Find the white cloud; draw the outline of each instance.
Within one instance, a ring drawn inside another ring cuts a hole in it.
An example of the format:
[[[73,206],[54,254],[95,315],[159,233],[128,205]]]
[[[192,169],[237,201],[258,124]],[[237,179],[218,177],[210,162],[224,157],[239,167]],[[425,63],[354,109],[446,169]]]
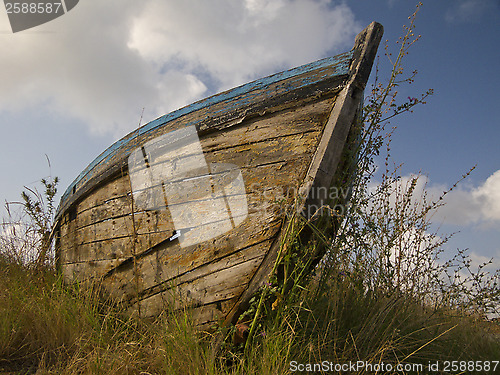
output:
[[[332,7],[329,1],[295,0],[252,0],[240,1],[220,0],[212,2],[198,2],[194,0],[185,1],[149,2],[143,13],[138,15],[134,21],[128,45],[144,58],[157,64],[176,64],[181,70],[200,70],[207,74],[224,89],[242,83],[259,75],[271,73],[283,66],[291,66],[301,64],[322,56],[333,48],[352,44],[355,33],[359,28],[350,9],[344,4]]]
[[[495,0],[460,0],[453,3],[453,7],[448,10],[445,15],[446,21],[452,23],[458,23],[475,22],[479,21],[481,17],[491,10],[498,8],[498,2]]]
[[[154,73],[134,52],[129,50],[125,44],[132,15],[132,1],[82,2],[66,15],[30,31],[1,35],[2,50],[10,52],[2,55],[0,63],[0,79],[2,83],[2,89],[0,93],[0,110],[7,110],[16,112],[37,109],[55,113],[59,116],[82,119],[96,132],[116,131],[130,128],[131,123],[137,124],[144,102],[155,98],[155,86]],[[1,26],[4,30],[9,28],[5,19]]]
[[[388,0],[387,2],[389,7],[391,8],[394,7],[395,3],[396,4],[398,0]]]
[[[444,201],[447,204],[439,210],[437,217],[445,223],[460,225],[478,224],[483,226],[498,225],[500,222],[500,169],[489,177],[483,184],[476,186],[465,185],[464,187],[459,187],[447,194]],[[432,187],[432,188],[435,197],[440,189]]]
[[[0,62],[0,80],[2,84],[0,95],[0,111],[22,112],[28,109],[43,110],[61,117],[83,121],[96,133],[111,133],[120,136],[137,126],[141,111],[145,107],[145,121],[180,107],[209,94],[281,69],[301,64],[323,57],[334,50],[348,49],[353,43],[355,33],[361,28],[350,9],[344,4],[336,4],[326,0],[255,0],[171,1],[149,0],[140,2],[129,0],[83,1],[65,16],[31,30],[14,34],[4,32],[0,37],[3,53]],[[0,30],[10,30],[7,18],[5,14],[0,20]]]
[[[500,170],[498,170],[485,181],[485,183],[472,191],[472,198],[477,201],[481,209],[481,213],[486,220],[500,221]]]
[[[442,201],[444,205],[438,208],[432,217],[432,221],[437,224],[443,223],[457,225],[468,225],[477,224],[485,227],[500,224],[500,169],[486,179],[486,181],[478,186],[473,186],[465,182],[459,183],[457,187],[445,195]],[[412,199],[415,204],[422,202],[421,197],[426,193],[428,202],[437,201],[449,187],[441,184],[432,184],[428,176],[420,175],[415,185]],[[393,207],[397,195],[401,196],[410,186],[410,182],[417,176],[413,174],[401,177],[391,185],[390,189],[394,192],[390,198],[390,202]],[[370,186],[370,191],[375,191],[379,185],[376,183]]]
[[[481,265],[488,264],[484,267],[484,271],[491,273],[489,274],[494,273],[496,270],[500,270],[500,251],[497,251],[494,257],[490,257],[482,255],[473,251],[469,253],[470,261],[471,259],[470,268],[472,272],[477,272]]]

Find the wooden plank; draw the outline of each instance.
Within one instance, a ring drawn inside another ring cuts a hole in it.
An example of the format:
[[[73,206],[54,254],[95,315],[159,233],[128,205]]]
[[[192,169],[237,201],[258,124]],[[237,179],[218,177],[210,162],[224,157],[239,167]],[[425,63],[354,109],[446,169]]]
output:
[[[168,259],[175,264],[184,264],[194,268],[202,262],[206,262],[224,255],[224,254],[253,244],[274,236],[279,228],[280,222],[274,213],[265,211],[251,214],[249,218],[231,231],[231,238],[224,236],[219,236],[210,241],[206,241],[187,248],[181,248],[177,242],[167,241],[165,245],[155,251],[163,256],[168,253]],[[134,237],[126,237],[81,245],[77,247],[78,251],[74,253],[72,259],[63,263],[77,263],[132,257],[134,248]],[[135,248],[137,255],[166,240],[170,235],[155,232],[150,234],[137,235]],[[267,225],[262,225],[263,221]]]
[[[204,153],[209,153],[213,151],[230,148],[242,145],[250,144],[278,138],[320,130],[326,121],[335,101],[335,98],[324,98],[324,99],[301,106],[290,108],[280,112],[267,113],[252,119],[245,119],[240,123],[219,133],[213,133],[200,137],[202,148]]]
[[[220,265],[213,267],[218,270],[178,286],[173,285],[168,289],[140,301],[141,316],[145,317],[158,315],[163,309],[167,302],[176,309],[205,305],[225,301],[239,295],[245,288],[251,277],[251,276],[262,260],[262,257],[258,257],[220,269]],[[136,303],[129,309],[129,313],[137,309]],[[129,293],[133,299],[134,293]],[[113,286],[111,289],[116,290]]]
[[[206,331],[213,332],[219,325],[223,320],[228,311],[232,308],[237,300],[238,299],[234,297],[227,300],[220,300],[213,303],[191,308],[188,311],[193,322],[196,322],[197,329],[201,331]]]
[[[321,129],[336,99],[330,98],[301,107],[287,110],[274,116],[262,116],[256,119],[246,121],[233,129],[229,129],[222,133],[208,136],[201,139],[202,147],[205,153],[209,153],[212,151],[219,151],[223,149],[233,149],[239,146],[299,134]],[[129,180],[119,180],[107,185],[97,193],[92,194],[79,203],[76,212],[78,216],[84,211],[100,205],[102,202],[106,202],[114,197],[124,198],[130,189]],[[240,165],[241,168],[246,165]]]
[[[267,251],[275,238],[272,236],[241,249],[236,250],[229,245],[224,249],[219,249],[219,256],[206,257],[190,257],[196,261],[186,262],[175,262],[170,261],[169,257],[150,257],[141,262],[141,280],[143,283],[143,299],[162,291],[162,290],[169,289],[173,286],[180,287],[191,283],[195,280],[204,278],[208,275],[219,272],[221,269],[230,268],[240,264],[245,263],[254,259],[261,259]],[[192,254],[187,254],[188,259]],[[221,252],[224,256],[220,256]]]
[[[104,203],[103,205],[94,207],[81,213],[72,225],[73,231],[84,227],[124,216],[130,213],[132,203],[130,197],[117,198]],[[261,176],[276,176],[273,180],[268,183],[274,183],[286,186],[288,180],[292,180],[285,177],[281,178],[279,174],[286,175],[290,170],[295,172],[297,167],[306,162],[299,160],[290,160],[286,162],[280,162],[268,165],[259,166],[254,169],[242,169],[242,174],[247,186],[246,189],[249,194],[255,192],[256,185],[261,189],[266,189],[265,185],[258,182],[265,179]],[[66,228],[66,223],[62,224],[61,236],[66,236],[70,230]],[[147,217],[146,220],[150,220],[155,219]],[[141,218],[138,215],[137,219]]]
[[[259,264],[273,240],[265,240],[231,254],[218,259],[210,258],[203,264],[190,270],[182,269],[182,264],[177,264],[181,267],[176,268],[169,257],[153,255],[145,259],[140,260],[136,268],[133,263],[127,268],[104,279],[104,287],[108,294],[117,302],[137,299],[138,292],[146,298],[145,303],[141,302],[141,310],[144,306],[146,316],[150,316],[147,312],[160,308],[166,297],[173,294],[177,296],[182,295],[182,299],[191,305],[197,304],[201,294],[210,293],[207,304],[234,297],[250,278],[253,271]],[[116,266],[121,259],[116,260],[92,262],[90,267],[85,263],[70,264],[63,267],[63,274],[66,282],[72,282],[75,278],[81,280],[89,280],[97,273],[104,274]],[[140,275],[137,281],[135,274]],[[177,300],[176,308],[180,307]]]
[[[92,200],[92,204],[97,204],[97,205],[78,213],[75,222],[75,227],[78,229],[82,227],[114,218],[129,214],[131,213],[132,202],[131,201],[130,189],[129,189],[121,195],[107,199],[101,202],[94,199]],[[101,196],[102,196],[108,191],[107,186],[103,188],[107,191],[105,192],[95,192]],[[120,182],[126,182],[127,177],[123,177]]]
[[[76,281],[81,282],[89,281],[95,279],[97,275],[103,275],[121,263],[126,258],[116,258],[116,259],[74,263],[66,264],[62,265],[61,269],[63,277],[64,282],[70,284],[76,282]]]
[[[137,213],[133,216],[129,215],[112,219],[82,228],[71,233],[74,237],[65,236],[61,238],[62,245],[70,246],[73,244],[80,246],[91,243],[105,241],[111,239],[127,237],[134,237],[134,227],[137,235],[157,233],[163,233],[163,237],[169,237],[173,235],[175,230],[186,230],[192,228],[187,228],[181,223],[175,226],[167,209],[160,211],[156,211]],[[249,214],[262,212],[261,211],[269,209],[267,207],[272,202],[265,202],[262,194],[250,194],[245,197],[249,200]],[[218,216],[219,212],[211,212],[207,207],[197,205],[195,201],[191,209],[199,208],[200,217],[209,222],[224,222]],[[261,202],[256,200],[261,198]],[[133,220],[133,219],[135,219],[135,226]]]
[[[107,229],[99,228],[100,233],[106,233],[102,240],[94,240],[86,242],[82,239],[96,234],[97,230],[87,226],[88,233],[77,233],[71,238],[61,237],[62,246],[69,250],[63,252],[62,263],[67,263],[91,260],[111,259],[131,256],[134,245],[132,241],[133,227],[131,216],[127,216],[129,223],[122,223],[126,218],[121,218],[121,224],[110,220],[104,223]],[[297,188],[291,184],[297,181],[295,173],[290,172],[285,174],[291,179],[288,186],[278,186],[272,178],[276,173],[269,171],[265,173],[268,181],[255,182],[249,179],[255,191],[248,193],[248,205],[249,223],[245,224],[232,235],[236,237],[247,238],[249,233],[259,233],[260,228],[264,228],[277,218],[283,216],[283,197],[291,191],[288,202],[295,197],[293,195]],[[138,232],[136,247],[138,253],[152,247],[172,235],[175,229],[168,215],[161,212],[146,212],[136,216],[136,228]],[[299,165],[291,164],[289,168],[295,172],[300,172]],[[149,220],[149,228],[141,224],[141,220]],[[288,172],[285,164],[282,168],[286,172]],[[74,241],[71,243],[64,243],[65,240]],[[79,236],[77,240],[75,235]]]
[[[75,215],[78,217],[84,211],[90,208],[99,206],[106,202],[114,200],[114,199],[126,197],[130,190],[130,182],[125,172],[123,174],[115,179],[111,180],[97,190],[88,195],[75,206]]]
[[[134,237],[130,236],[114,238],[74,246],[70,251],[62,252],[65,256],[60,262],[63,267],[65,264],[118,259],[126,259],[134,255],[134,250],[140,251],[140,249],[148,249],[154,246],[170,236],[170,233],[158,232],[148,234],[138,235],[135,240],[137,242],[134,246]]]
[[[278,141],[262,142],[259,147],[239,146],[234,156],[229,150],[222,150],[214,154],[207,154],[207,162],[229,162],[233,164],[243,163],[248,164],[242,168],[243,178],[247,186],[251,187],[253,183],[259,182],[271,173],[277,185],[287,184],[290,179],[287,175],[291,173],[292,179],[298,178],[297,173],[287,165],[298,164],[293,160],[305,155],[310,155],[313,149],[317,133],[309,133],[308,136],[295,135],[285,144],[279,144]],[[79,229],[97,223],[103,222],[103,228],[121,225],[129,231],[132,226],[124,224],[129,220],[124,215],[131,212],[131,206],[130,197],[121,195],[114,199],[103,200],[103,206],[95,206],[76,215],[74,226]],[[109,193],[106,187],[103,192],[98,191],[95,195],[101,197]],[[125,185],[124,180],[129,178],[125,176],[116,182],[121,185]],[[62,238],[68,234],[68,230],[62,227],[61,234]],[[97,203],[100,198],[94,197],[88,200]],[[301,171],[305,168],[308,162],[304,159],[304,165],[300,167]],[[263,168],[258,166],[263,164]],[[65,223],[60,224],[64,227]]]
[[[62,223],[60,247],[69,249],[68,253],[60,255],[62,263],[79,261],[90,258],[94,252],[97,259],[102,259],[103,255],[98,253],[102,250],[104,242],[109,240],[132,235],[135,228],[139,234],[157,232],[169,232],[174,230],[167,220],[159,221],[155,214],[149,213],[143,213],[135,216],[136,222],[134,227],[131,217],[122,215],[130,211],[130,197],[123,195],[128,190],[127,175],[104,187],[102,193],[98,192],[79,204],[77,209],[80,210],[88,204],[95,205],[100,201],[100,197],[110,197],[100,206],[82,211],[71,224],[71,228],[97,223],[102,223],[99,227],[91,227],[82,233],[69,233],[70,229]],[[323,114],[333,100],[311,104],[314,121],[310,120],[309,116],[309,121],[303,120],[299,126],[303,126],[321,120]],[[125,247],[129,251],[124,252],[122,246],[113,246],[109,251],[110,257],[130,256],[132,246]],[[269,128],[274,122],[254,121],[253,129]],[[236,128],[233,133],[244,132],[237,137],[227,136],[227,142],[234,142],[235,138],[241,139],[241,135],[248,132],[242,128]],[[293,119],[297,117],[296,113],[287,120],[283,121],[284,129],[293,128]],[[260,153],[267,153],[267,159],[263,162],[270,162],[270,155],[277,149],[271,146],[271,152],[269,148],[261,150]],[[80,249],[84,244],[98,242],[96,251],[89,251],[88,247]],[[250,181],[257,181],[256,176],[245,176]],[[226,148],[220,157],[224,160],[224,153],[229,152]],[[284,169],[281,173],[288,173]],[[248,160],[246,157],[239,160]],[[254,138],[260,138],[261,134]],[[116,216],[122,214],[121,218]],[[301,137],[299,134],[294,137]]]
[[[295,185],[305,171],[305,163],[301,160],[284,163],[267,165],[254,169],[243,170],[243,177],[246,183],[248,206],[249,212],[266,210],[271,206],[276,205],[278,200],[282,199],[283,193],[288,191],[292,193],[297,190]],[[77,235],[67,240],[68,236],[63,235],[61,230],[61,244],[62,248],[70,246],[72,240],[79,246],[93,242],[133,235],[134,225],[131,215],[114,218],[75,230]],[[175,230],[168,211],[149,211],[134,214],[135,222],[135,228],[138,234],[151,233],[161,231],[170,233]],[[294,195],[287,198],[294,199]]]

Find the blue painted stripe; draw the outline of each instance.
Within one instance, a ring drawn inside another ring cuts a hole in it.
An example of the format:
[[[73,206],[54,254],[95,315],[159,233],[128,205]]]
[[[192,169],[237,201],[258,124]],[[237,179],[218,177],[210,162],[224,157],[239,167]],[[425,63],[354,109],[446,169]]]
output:
[[[77,177],[66,190],[61,199],[61,204],[68,199],[71,195],[73,188],[86,179],[95,167],[106,162],[110,159],[121,149],[125,149],[126,146],[137,137],[165,125],[167,123],[185,115],[221,102],[229,101],[239,96],[253,91],[262,89],[272,84],[316,70],[330,67],[334,67],[334,72],[329,74],[329,77],[348,74],[349,67],[353,52],[351,51],[336,56],[323,59],[302,66],[278,73],[272,75],[215,95],[199,101],[160,117],[139,128],[113,144],[89,164]],[[240,105],[249,102],[251,98],[237,102]]]

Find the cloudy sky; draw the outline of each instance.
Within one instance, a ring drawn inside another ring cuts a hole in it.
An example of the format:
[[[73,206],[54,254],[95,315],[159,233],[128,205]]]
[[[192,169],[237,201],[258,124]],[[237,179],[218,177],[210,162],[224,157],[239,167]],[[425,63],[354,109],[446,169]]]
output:
[[[415,8],[415,2],[403,0],[182,0],[83,0],[67,14],[41,26],[13,34],[4,8],[0,6],[0,172],[0,197],[2,201],[17,201],[23,186],[36,187],[39,180],[51,174],[61,177],[61,193],[86,165],[113,142],[138,126],[144,108],[142,123],[204,97],[263,76],[351,49],[356,34],[373,20],[383,23],[390,46],[401,35],[403,26]],[[426,173],[427,187],[436,194],[449,187],[475,164],[477,169],[448,197],[448,204],[438,218],[445,233],[460,231],[448,246],[470,248],[476,260],[500,255],[500,121],[498,107],[500,80],[498,69],[500,62],[500,0],[442,0],[425,1],[417,20],[417,32],[423,37],[412,49],[407,61],[408,71],[419,69],[418,80],[401,95],[416,96],[432,87],[436,92],[426,105],[394,122],[398,127],[392,143],[392,155],[396,162],[404,162],[401,172],[404,178],[420,171]],[[382,55],[380,61],[382,73],[387,64]]]

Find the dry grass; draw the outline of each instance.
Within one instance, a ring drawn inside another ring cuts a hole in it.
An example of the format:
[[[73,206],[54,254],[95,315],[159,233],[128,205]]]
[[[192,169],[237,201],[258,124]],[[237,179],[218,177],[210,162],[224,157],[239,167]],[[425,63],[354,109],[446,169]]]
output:
[[[290,362],[305,363],[364,361],[371,363],[426,363],[437,360],[496,360],[500,353],[500,342],[491,329],[498,331],[498,325],[448,311],[432,311],[401,295],[388,296],[365,293],[348,279],[333,280],[318,291],[312,281],[309,291],[302,292],[301,303],[291,305],[268,314],[250,348],[244,353],[241,348],[226,344],[216,350],[216,337],[197,332],[190,321],[189,312],[167,312],[153,321],[142,321],[124,318],[118,309],[100,301],[95,290],[80,290],[63,286],[57,276],[49,269],[35,274],[30,270],[1,261],[0,268],[2,289],[0,296],[0,373],[75,374],[290,374]]]

